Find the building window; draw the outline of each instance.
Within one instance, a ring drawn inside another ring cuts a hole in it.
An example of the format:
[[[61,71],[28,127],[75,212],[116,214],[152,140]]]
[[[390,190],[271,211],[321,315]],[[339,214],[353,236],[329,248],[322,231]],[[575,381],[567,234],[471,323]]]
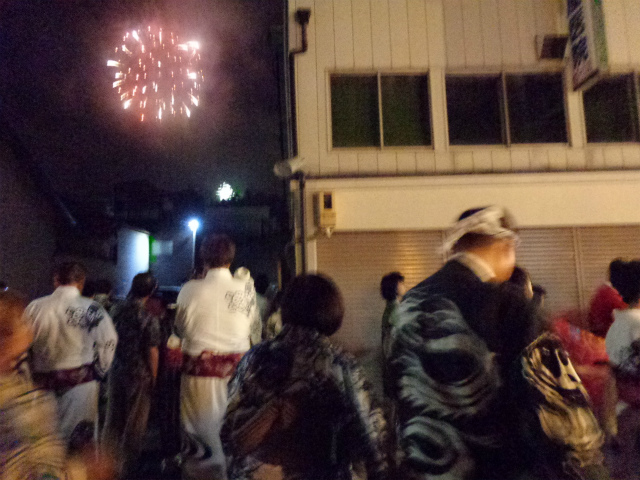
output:
[[[565,115],[563,81],[561,75],[507,75],[506,83],[510,137],[510,143],[567,143],[567,132]]]
[[[566,121],[564,107],[564,94],[562,76],[558,74],[538,74],[508,75],[504,74],[499,76],[447,76],[446,81],[447,107],[449,127],[449,140],[451,145],[475,145],[545,143],[565,143],[567,139]]]
[[[633,75],[620,76],[602,79],[583,94],[584,109],[588,142],[634,142],[639,141],[638,115],[638,109],[636,81]]]
[[[502,106],[502,89],[500,77],[482,77],[448,76],[446,80],[447,108],[449,123],[449,140],[451,145],[500,144],[504,142],[501,106]]]
[[[391,75],[379,74],[377,75],[331,75],[332,137],[334,147],[386,147],[431,145],[430,109],[428,75]]]

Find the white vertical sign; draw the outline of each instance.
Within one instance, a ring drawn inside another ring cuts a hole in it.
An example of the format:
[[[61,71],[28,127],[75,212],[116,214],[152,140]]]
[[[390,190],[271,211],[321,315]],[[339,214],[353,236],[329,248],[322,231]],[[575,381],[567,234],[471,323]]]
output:
[[[604,19],[602,4],[602,0],[568,0],[569,37],[571,52],[573,86],[574,90],[585,89],[593,85],[607,68],[607,52]]]

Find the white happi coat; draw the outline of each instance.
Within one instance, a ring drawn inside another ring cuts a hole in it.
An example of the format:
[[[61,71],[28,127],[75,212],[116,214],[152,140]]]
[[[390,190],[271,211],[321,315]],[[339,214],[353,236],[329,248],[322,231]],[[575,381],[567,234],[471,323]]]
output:
[[[249,274],[233,277],[228,268],[217,268],[209,270],[204,279],[190,281],[183,286],[177,300],[176,328],[182,339],[182,350],[186,354],[197,358],[204,350],[219,354],[244,353],[249,349],[251,324],[257,316],[255,290]],[[199,444],[199,453],[186,459],[183,470],[183,478],[212,479],[226,479],[225,460],[219,436],[220,429],[227,404],[227,384],[230,378],[202,377],[183,374],[181,384],[181,418],[184,430],[193,442]]]
[[[49,372],[72,369],[93,364],[96,375],[103,376],[109,369],[113,360],[117,340],[117,334],[111,319],[102,306],[88,298],[82,297],[79,290],[73,286],[60,286],[50,295],[32,301],[27,308],[26,313],[31,322],[34,332],[34,341],[31,351],[31,367],[34,373]],[[87,420],[97,424],[98,394],[98,385],[97,381],[83,383],[57,395],[61,429],[67,440],[79,422]]]

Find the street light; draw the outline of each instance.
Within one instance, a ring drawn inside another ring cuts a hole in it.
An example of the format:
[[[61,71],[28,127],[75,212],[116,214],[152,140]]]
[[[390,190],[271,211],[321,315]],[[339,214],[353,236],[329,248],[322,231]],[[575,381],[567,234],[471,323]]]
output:
[[[192,249],[192,268],[195,272],[196,260],[196,234],[200,226],[199,220],[194,218],[194,219],[189,220],[188,225],[189,228],[192,232],[193,236]]]

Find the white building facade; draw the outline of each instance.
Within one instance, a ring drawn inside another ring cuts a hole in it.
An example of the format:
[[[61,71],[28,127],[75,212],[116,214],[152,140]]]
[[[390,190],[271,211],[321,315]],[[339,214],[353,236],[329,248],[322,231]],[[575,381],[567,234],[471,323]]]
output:
[[[518,260],[548,292],[548,307],[553,311],[587,307],[592,290],[605,279],[609,261],[617,257],[640,257],[640,124],[638,117],[640,54],[640,3],[636,0],[603,0],[608,66],[606,76],[586,92],[573,91],[571,59],[539,59],[537,38],[568,34],[567,0],[289,0],[291,49],[301,45],[300,29],[293,19],[297,9],[311,9],[307,52],[295,56],[295,79],[298,156],[305,160],[307,220],[307,260],[309,268],[333,276],[346,297],[347,317],[338,338],[354,352],[378,348],[383,305],[378,288],[381,276],[392,271],[402,271],[411,287],[433,272],[445,261],[438,249],[444,230],[464,209],[498,203],[512,210],[523,231]],[[319,192],[331,192],[336,221],[333,233],[328,239],[314,221],[313,198]]]

